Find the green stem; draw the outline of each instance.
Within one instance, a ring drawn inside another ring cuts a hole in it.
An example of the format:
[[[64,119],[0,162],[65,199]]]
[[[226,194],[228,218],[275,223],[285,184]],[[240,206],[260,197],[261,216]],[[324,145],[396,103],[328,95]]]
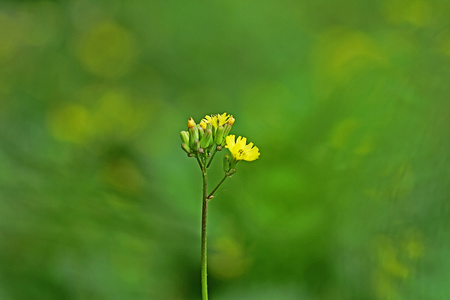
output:
[[[200,167],[203,173],[203,165],[204,165],[199,158],[199,156],[197,153],[195,156]]]
[[[207,177],[206,170],[202,168],[203,179],[203,183],[202,216],[202,222],[201,245],[201,274],[202,296],[202,300],[208,300],[207,279],[207,206],[208,202],[207,191]]]
[[[216,146],[212,155],[206,167],[208,169],[214,157],[217,152],[217,146]]]
[[[212,199],[214,194],[221,185],[226,179],[229,176],[225,175],[219,183],[207,197],[207,199]]]

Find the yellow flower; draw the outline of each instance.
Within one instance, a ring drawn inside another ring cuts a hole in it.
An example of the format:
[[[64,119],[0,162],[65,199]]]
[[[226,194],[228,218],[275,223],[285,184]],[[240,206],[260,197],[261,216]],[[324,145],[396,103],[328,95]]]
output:
[[[225,113],[224,112],[221,116],[220,114],[214,115],[210,115],[212,116],[206,115],[205,118],[201,121],[205,123],[209,123],[216,128],[222,126],[227,122],[230,117],[230,115],[228,115]]]
[[[242,160],[251,161],[257,160],[260,154],[258,147],[254,146],[253,143],[246,144],[248,140],[244,137],[239,136],[235,142],[235,135],[230,135],[226,137],[226,147],[230,152],[236,161]]]
[[[223,115],[217,115],[218,126],[223,126],[228,120],[230,116],[225,113],[221,114]]]

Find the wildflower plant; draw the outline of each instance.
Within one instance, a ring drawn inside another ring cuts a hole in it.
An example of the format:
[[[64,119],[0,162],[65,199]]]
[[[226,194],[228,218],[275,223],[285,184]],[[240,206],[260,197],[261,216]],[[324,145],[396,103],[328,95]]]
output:
[[[259,158],[259,149],[251,143],[247,144],[247,138],[239,136],[236,140],[235,135],[229,135],[235,120],[233,116],[223,112],[223,114],[207,115],[198,124],[191,118],[187,121],[188,130],[180,132],[182,142],[181,146],[188,156],[196,159],[201,170],[203,183],[202,208],[201,247],[201,268],[202,300],[208,300],[207,279],[207,216],[208,202],[213,198],[215,193],[222,184],[227,178],[231,178],[236,171],[236,166],[239,161],[253,161]],[[231,152],[223,156],[223,165],[224,177],[208,195],[207,189],[208,183],[207,173],[212,161],[218,152],[222,151],[225,148]]]

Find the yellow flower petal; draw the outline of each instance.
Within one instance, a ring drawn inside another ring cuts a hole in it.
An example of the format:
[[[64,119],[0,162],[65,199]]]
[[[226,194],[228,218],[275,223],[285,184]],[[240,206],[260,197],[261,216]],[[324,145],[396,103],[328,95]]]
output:
[[[221,114],[210,115],[212,116],[206,115],[203,120],[205,123],[209,123],[215,128],[222,126],[228,122],[231,116],[226,114],[226,113]],[[234,123],[234,117],[232,122]]]
[[[231,150],[232,149],[234,148],[235,144],[235,135],[228,135],[226,138],[226,145],[225,147]]]
[[[235,142],[235,135],[230,135],[226,137],[226,147],[230,152],[236,161],[243,160],[249,161],[253,161],[259,158],[260,153],[258,147],[254,147],[253,143],[246,144],[248,140],[244,137],[239,136]]]

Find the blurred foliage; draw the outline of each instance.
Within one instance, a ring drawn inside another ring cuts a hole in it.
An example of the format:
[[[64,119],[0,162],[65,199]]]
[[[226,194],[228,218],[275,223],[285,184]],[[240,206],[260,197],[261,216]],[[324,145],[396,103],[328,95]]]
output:
[[[194,160],[188,160],[180,148],[179,132],[191,116],[198,120],[206,114],[228,112],[237,118],[232,132],[245,135],[261,149],[261,158],[252,164],[242,163],[233,179],[226,182],[210,206],[209,225],[210,299],[393,299],[446,299],[450,293],[446,278],[450,278],[449,194],[450,78],[450,3],[446,0],[329,1],[157,1],[75,0],[71,1],[1,1],[0,12],[0,299],[200,299],[200,239],[201,177]],[[217,181],[221,175],[220,158],[215,164]]]

